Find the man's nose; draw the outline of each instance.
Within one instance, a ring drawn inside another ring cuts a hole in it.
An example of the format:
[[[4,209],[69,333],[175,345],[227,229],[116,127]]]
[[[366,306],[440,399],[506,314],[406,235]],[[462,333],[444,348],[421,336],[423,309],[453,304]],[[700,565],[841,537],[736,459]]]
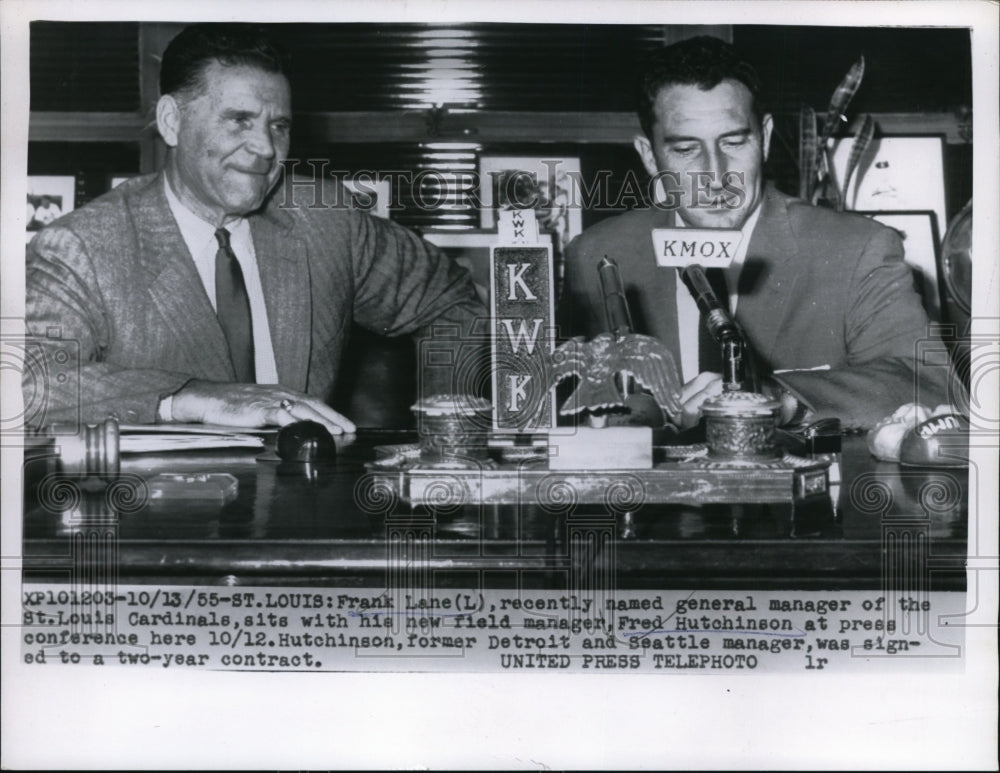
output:
[[[274,157],[275,153],[275,143],[268,126],[264,125],[256,128],[249,134],[246,144],[247,149],[255,155],[265,159],[270,159]]]
[[[725,155],[717,149],[711,149],[708,154],[708,169],[706,170],[710,176],[710,189],[717,191],[722,189],[724,176],[728,170],[728,160]]]

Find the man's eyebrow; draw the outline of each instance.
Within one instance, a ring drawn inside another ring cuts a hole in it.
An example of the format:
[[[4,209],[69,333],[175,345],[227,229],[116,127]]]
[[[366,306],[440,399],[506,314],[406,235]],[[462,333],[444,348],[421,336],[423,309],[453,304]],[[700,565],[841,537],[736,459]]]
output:
[[[222,111],[222,117],[225,119],[233,119],[237,120],[252,119],[256,118],[260,115],[260,111],[255,111],[243,109],[231,108]],[[279,114],[271,117],[271,123],[279,123],[291,125],[292,119],[290,115],[283,114]]]
[[[253,111],[242,109],[230,108],[223,111],[222,115],[226,118],[235,118],[239,119],[256,117],[258,113]]]
[[[663,136],[663,142],[667,144],[689,142],[701,142],[702,138],[693,136],[671,135]],[[750,136],[754,131],[749,127],[745,127],[727,132],[719,136],[719,139],[725,139],[729,138]]]

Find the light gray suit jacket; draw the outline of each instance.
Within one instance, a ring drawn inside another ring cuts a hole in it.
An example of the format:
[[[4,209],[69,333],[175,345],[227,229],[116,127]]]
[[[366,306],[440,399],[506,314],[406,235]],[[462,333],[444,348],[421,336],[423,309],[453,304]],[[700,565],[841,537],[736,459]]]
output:
[[[867,218],[811,206],[767,186],[742,272],[736,318],[747,336],[763,376],[784,368],[797,370],[775,377],[815,411],[818,417],[838,416],[846,428],[867,428],[906,402],[917,401],[932,405],[950,401],[962,388],[952,381],[947,353],[938,337],[932,334],[896,232]],[[676,300],[677,271],[656,266],[650,230],[674,226],[674,212],[648,208],[611,218],[591,227],[567,248],[567,290],[561,312],[564,332],[592,336],[605,329],[597,264],[605,255],[618,261],[637,330],[666,342],[680,363],[680,335],[697,336],[697,330],[678,331]]]
[[[236,378],[222,331],[165,197],[162,173],[133,179],[41,231],[28,248],[26,280],[26,323],[36,350],[45,352],[44,362],[25,369],[25,399],[32,407],[26,421],[36,425],[57,421],[97,421],[110,416],[129,423],[154,423],[159,400],[193,378],[230,382]],[[349,208],[310,208],[315,191],[309,186],[295,186],[296,201],[284,199],[289,186],[279,188],[250,220],[280,384],[327,400],[334,386],[352,321],[386,336],[427,333],[431,323],[453,323],[464,331],[485,314],[468,275],[435,248],[395,224]],[[325,202],[344,201],[331,194]]]

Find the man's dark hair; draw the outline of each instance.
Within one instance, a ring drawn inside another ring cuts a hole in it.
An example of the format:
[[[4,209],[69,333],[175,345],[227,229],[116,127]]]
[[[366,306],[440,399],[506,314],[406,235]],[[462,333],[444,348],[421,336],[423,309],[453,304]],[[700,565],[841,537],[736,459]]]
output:
[[[209,23],[192,25],[186,28],[171,40],[163,54],[159,82],[161,95],[175,94],[196,90],[203,86],[203,73],[214,60],[225,66],[251,66],[271,73],[284,73],[285,57],[268,38],[264,29],[260,26],[245,24],[224,24]]]
[[[663,88],[674,84],[694,85],[704,90],[710,90],[726,79],[736,80],[746,86],[752,95],[754,112],[759,117],[757,102],[760,90],[760,80],[752,65],[747,62],[732,45],[720,39],[708,36],[699,36],[679,42],[658,50],[648,58],[641,71],[638,86],[638,116],[644,133],[652,140],[652,130],[655,119],[654,107],[657,96]]]

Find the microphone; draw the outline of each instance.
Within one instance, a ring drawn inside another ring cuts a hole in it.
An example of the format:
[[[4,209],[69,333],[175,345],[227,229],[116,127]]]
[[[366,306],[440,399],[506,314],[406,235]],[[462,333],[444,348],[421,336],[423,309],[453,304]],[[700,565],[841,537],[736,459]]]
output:
[[[748,383],[745,356],[747,349],[743,335],[730,314],[727,306],[723,305],[711,286],[701,265],[689,264],[678,268],[678,273],[692,295],[705,321],[710,334],[722,348],[723,376],[723,390],[730,391],[756,391],[754,383]]]
[[[601,284],[608,330],[617,337],[632,334],[634,329],[619,269],[616,262],[604,255],[598,266],[599,279]],[[624,401],[633,392],[634,386],[630,373],[623,370],[617,374],[619,387]]]
[[[633,332],[633,325],[617,263],[606,256],[598,264],[598,272],[602,290],[608,331],[617,336],[627,335]]]
[[[743,237],[741,231],[724,229],[664,228],[651,231],[655,258],[658,266],[675,268],[694,298],[712,336],[721,344],[728,338],[743,336],[729,314],[728,303],[722,303],[713,290],[704,272],[704,268],[728,268],[732,263]]]
[[[691,293],[701,313],[704,317],[709,331],[718,343],[722,344],[726,339],[734,336],[739,337],[740,333],[726,306],[724,306],[714,291],[701,265],[695,264],[689,264],[678,269],[681,278]]]

